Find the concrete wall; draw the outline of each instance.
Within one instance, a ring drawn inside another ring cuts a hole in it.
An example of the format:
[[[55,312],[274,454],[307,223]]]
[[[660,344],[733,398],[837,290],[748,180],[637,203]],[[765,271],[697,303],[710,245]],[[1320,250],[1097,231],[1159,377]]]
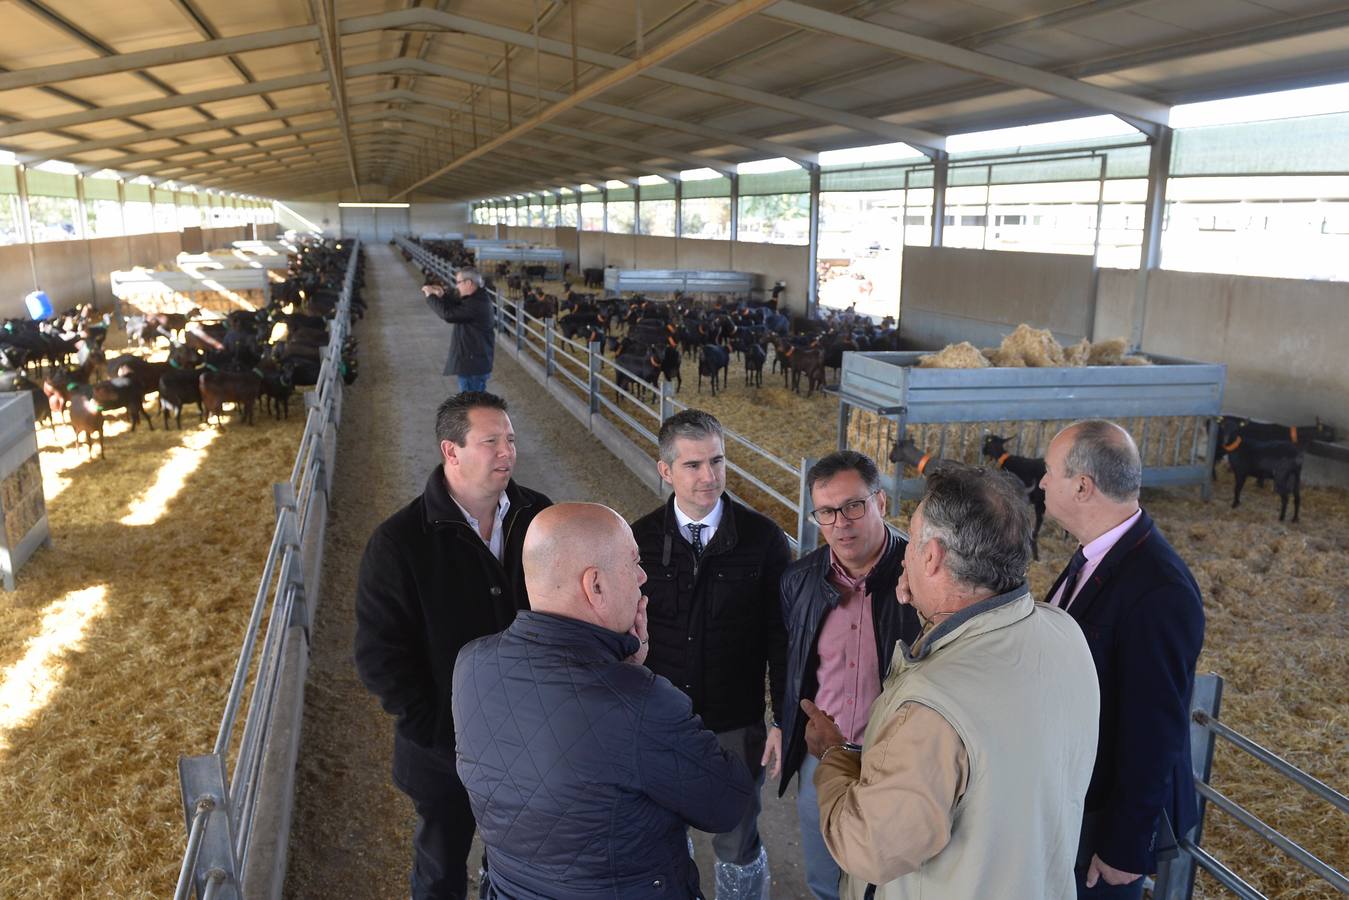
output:
[[[1038,328],[1049,328],[1062,343],[1075,343],[1086,335],[1091,300],[1095,290],[1094,260],[1089,256],[906,246],[902,270],[900,327],[906,338],[923,345],[938,346],[967,339],[978,346],[996,345],[1005,334],[1023,322]]]
[[[74,241],[43,242],[32,245],[20,244],[0,247],[0,317],[22,317],[28,315],[22,298],[37,287],[47,292],[55,308],[62,311],[78,303],[91,302],[101,309],[110,309],[114,300],[110,288],[110,272],[138,266],[151,266],[172,261],[182,249],[181,235],[175,231]],[[245,239],[251,229],[244,227],[201,229],[203,249],[212,250],[228,246],[232,241]],[[265,238],[274,236],[275,227],[265,226],[258,231]]]
[[[409,211],[409,229],[413,234],[453,232],[464,232],[466,227],[470,222],[471,212],[469,203],[425,202],[413,201]]]
[[[605,233],[590,231],[581,231],[578,236],[579,240],[579,246],[580,268],[603,268],[605,264]]]
[[[731,253],[732,245],[731,241],[687,238],[679,238],[677,242],[677,257],[681,268],[717,270],[731,270]]]
[[[1349,428],[1349,356],[1343,343],[1349,332],[1349,284],[1161,270],[1150,275],[1142,351],[1226,364],[1229,368],[1224,411],[1291,424],[1311,422],[1316,415],[1344,430]],[[1132,327],[1137,271],[1107,269],[1100,272],[1096,328],[1098,337],[1128,336]]]

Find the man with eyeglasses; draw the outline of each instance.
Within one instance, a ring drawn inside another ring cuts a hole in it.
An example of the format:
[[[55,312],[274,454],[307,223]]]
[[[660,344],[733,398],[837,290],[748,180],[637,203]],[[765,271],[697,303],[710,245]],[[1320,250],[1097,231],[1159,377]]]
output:
[[[888,602],[902,573],[907,538],[885,522],[887,502],[876,463],[862,453],[842,449],[819,460],[806,475],[815,519],[827,544],[790,565],[781,579],[782,610],[789,642],[782,722],[784,757],[779,796],[799,770],[798,805],[807,886],[818,900],[838,900],[840,871],[822,837],[814,774],[819,762],[807,753],[805,737],[807,719],[799,704],[806,698],[834,718],[850,747],[861,741],[872,703],[878,696],[897,640],[914,641],[922,627],[912,608]]]
[[[474,268],[465,267],[458,270],[455,282],[455,293],[447,297],[445,285],[427,284],[422,288],[427,304],[439,317],[453,325],[448,355],[443,374],[458,376],[459,391],[485,391],[493,367],[494,347],[492,302],[483,284],[482,275]]]

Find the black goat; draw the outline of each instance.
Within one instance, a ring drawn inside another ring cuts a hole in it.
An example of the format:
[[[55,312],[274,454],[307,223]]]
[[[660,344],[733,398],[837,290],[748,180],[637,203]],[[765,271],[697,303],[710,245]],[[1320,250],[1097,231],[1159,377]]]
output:
[[[762,344],[754,342],[744,348],[745,380],[746,387],[751,385],[758,387],[762,387],[762,372],[766,357],[766,351]]]
[[[912,439],[906,438],[896,443],[888,457],[891,463],[901,463],[915,468],[920,476],[925,476],[931,472],[939,471],[943,466],[949,465],[948,461],[935,456],[920,449]]]
[[[1017,456],[1011,454],[1006,448],[1016,438],[987,435],[982,446],[982,455],[995,462],[997,468],[1002,469],[1018,479],[1024,488],[1027,499],[1035,511],[1035,519],[1031,543],[1033,559],[1038,560],[1038,536],[1045,514],[1045,493],[1040,485],[1046,473],[1046,466],[1043,459]]]
[[[710,377],[712,395],[716,397],[718,386],[718,373],[721,377],[721,385],[724,389],[728,383],[728,373],[730,357],[729,351],[724,347],[709,343],[703,346],[699,362],[699,372],[698,391],[701,392],[701,385],[703,377]]]
[[[1300,445],[1288,440],[1257,440],[1240,434],[1236,419],[1227,424],[1227,433],[1220,440],[1234,475],[1234,496],[1232,508],[1239,506],[1241,493],[1246,479],[1253,476],[1259,479],[1269,478],[1273,481],[1275,490],[1281,500],[1279,521],[1285,521],[1289,496],[1293,496],[1294,508],[1292,522],[1298,522],[1300,515],[1300,481],[1305,452]]]

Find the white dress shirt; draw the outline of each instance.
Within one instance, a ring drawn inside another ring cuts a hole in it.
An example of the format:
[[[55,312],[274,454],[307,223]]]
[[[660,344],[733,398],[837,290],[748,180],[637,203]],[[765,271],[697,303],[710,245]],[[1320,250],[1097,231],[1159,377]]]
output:
[[[503,522],[510,506],[510,502],[504,490],[500,496],[494,518],[490,538],[484,541],[493,555],[497,558],[499,562],[503,562],[504,541],[503,532]],[[476,534],[481,538],[480,521],[476,518],[462,505],[452,497],[456,505]]]
[[[708,546],[719,525],[724,510],[724,498],[719,498],[716,505],[704,518],[697,520],[693,519],[684,513],[680,507],[677,498],[674,504],[674,508],[681,535],[692,544],[692,534],[688,526],[692,524],[701,524],[705,526],[701,533],[701,541],[704,548]]]

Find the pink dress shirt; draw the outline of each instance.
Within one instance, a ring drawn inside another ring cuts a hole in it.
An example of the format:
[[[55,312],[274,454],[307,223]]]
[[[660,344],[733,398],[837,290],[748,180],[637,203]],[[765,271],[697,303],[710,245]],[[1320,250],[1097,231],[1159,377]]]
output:
[[[1081,585],[1086,584],[1104,557],[1123,536],[1142,516],[1141,508],[1125,521],[1101,535],[1083,547],[1083,551],[1086,561],[1079,573],[1075,583],[1071,585],[1065,581],[1052,599],[1052,604],[1067,609],[1076,596]]]
[[[831,583],[840,590],[840,604],[825,615],[817,642],[819,661],[817,676],[819,687],[815,700],[816,705],[834,718],[847,741],[860,743],[868,722],[870,706],[880,693],[881,688],[871,596],[865,590],[866,574],[853,580],[833,556],[831,551]]]

